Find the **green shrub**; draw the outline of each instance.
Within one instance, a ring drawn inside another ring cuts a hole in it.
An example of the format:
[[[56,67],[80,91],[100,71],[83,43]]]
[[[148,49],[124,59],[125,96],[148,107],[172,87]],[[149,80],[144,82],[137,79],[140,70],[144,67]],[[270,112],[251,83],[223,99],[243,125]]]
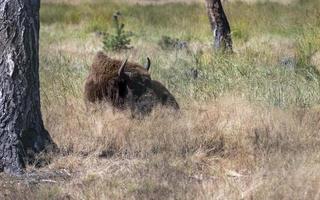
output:
[[[118,12],[117,12],[113,15],[112,19],[114,27],[114,32],[113,34],[107,33],[106,34],[103,40],[104,47],[103,47],[105,51],[111,50],[112,51],[119,51],[125,49],[129,49],[133,47],[129,46],[131,41],[130,37],[134,36],[132,32],[125,31],[124,28],[125,25],[122,23],[120,23],[119,18],[122,15]]]

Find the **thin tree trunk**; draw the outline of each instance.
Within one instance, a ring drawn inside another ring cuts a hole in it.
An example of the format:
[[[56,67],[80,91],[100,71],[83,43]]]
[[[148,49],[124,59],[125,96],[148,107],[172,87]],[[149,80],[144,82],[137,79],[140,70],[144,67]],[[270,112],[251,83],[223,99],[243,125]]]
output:
[[[37,154],[50,148],[56,148],[50,136],[44,127],[40,109],[39,74],[39,16],[40,0],[0,0],[0,171],[12,174],[21,173],[27,162],[32,162]]]
[[[213,33],[214,39],[213,45],[215,49],[220,50],[224,52],[232,52],[232,44],[231,31],[229,23],[223,9],[222,4],[220,0],[206,0],[206,3],[208,15],[211,27]]]

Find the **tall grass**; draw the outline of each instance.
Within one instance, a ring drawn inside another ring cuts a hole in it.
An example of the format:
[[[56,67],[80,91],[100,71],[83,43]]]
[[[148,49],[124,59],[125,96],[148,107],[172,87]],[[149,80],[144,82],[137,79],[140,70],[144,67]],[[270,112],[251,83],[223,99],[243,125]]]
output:
[[[120,10],[124,16],[127,29],[136,33],[132,44],[137,48],[126,55],[133,55],[136,59],[141,60],[147,55],[153,59],[152,76],[162,81],[180,97],[184,99],[189,97],[201,100],[206,100],[235,92],[250,99],[255,100],[282,107],[299,106],[308,107],[319,103],[319,72],[311,63],[311,58],[320,46],[319,36],[320,30],[318,26],[320,22],[318,17],[320,6],[316,1],[304,1],[286,6],[274,3],[265,3],[249,4],[238,2],[226,4],[225,7],[232,26],[235,45],[236,55],[226,57],[215,55],[209,48],[211,37],[204,5],[196,4],[183,4],[145,5],[117,3],[110,1],[99,1],[92,4],[86,3],[77,5],[57,4],[48,3],[43,5],[41,16],[43,26],[55,24],[56,31],[67,37],[61,40],[67,42],[79,40],[79,44],[89,38],[101,42],[101,38],[95,38],[89,33],[93,31],[104,31],[110,29],[111,17],[115,10]],[[189,51],[164,51],[159,49],[156,44],[164,34],[189,41],[191,45]],[[200,78],[191,81],[187,71],[194,67],[199,70]],[[59,28],[58,23],[62,26],[81,26],[81,29],[67,31]],[[295,66],[282,66],[281,61],[288,59]],[[86,74],[86,68],[81,68],[82,74]],[[79,38],[79,34],[84,35]]]

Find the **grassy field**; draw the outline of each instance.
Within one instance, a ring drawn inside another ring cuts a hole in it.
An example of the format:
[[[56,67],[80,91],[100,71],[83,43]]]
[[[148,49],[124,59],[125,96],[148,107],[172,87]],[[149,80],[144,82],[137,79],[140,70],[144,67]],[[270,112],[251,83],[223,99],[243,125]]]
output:
[[[40,169],[28,165],[28,172],[38,174],[25,179],[0,178],[0,199],[183,199],[320,199],[320,6],[319,0],[282,1],[278,2],[226,1],[224,6],[231,25],[235,53],[231,55],[221,55],[212,51],[211,45],[212,37],[203,1],[189,1],[183,0],[178,3],[152,3],[148,1],[76,0],[69,1],[43,0],[41,10],[40,63],[42,110],[46,127],[62,152],[55,156],[49,165]],[[112,28],[111,18],[115,11],[121,11],[126,30],[134,32],[131,44],[134,48],[120,53],[108,52],[110,56],[123,59],[128,56],[130,60],[142,63],[148,55],[152,60],[151,77],[164,83],[177,99],[182,110],[177,113],[160,108],[143,120],[132,120],[126,112],[118,113],[107,105],[98,105],[89,111],[83,103],[83,85],[93,57],[102,47],[101,32],[110,32]],[[164,35],[188,42],[188,49],[164,50],[158,45]],[[196,68],[199,73],[198,78],[192,78],[189,73]]]

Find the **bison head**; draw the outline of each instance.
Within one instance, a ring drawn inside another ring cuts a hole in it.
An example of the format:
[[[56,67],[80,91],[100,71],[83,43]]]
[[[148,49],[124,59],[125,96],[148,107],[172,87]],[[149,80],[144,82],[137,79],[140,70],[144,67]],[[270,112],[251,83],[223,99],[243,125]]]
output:
[[[127,59],[123,62],[109,58],[105,54],[102,58],[100,54],[100,59],[105,58],[104,62],[93,62],[96,63],[103,63],[103,66],[98,67],[104,67],[117,69],[116,73],[110,75],[110,71],[115,71],[110,69],[97,71],[98,70],[92,70],[86,81],[85,90],[86,98],[88,101],[95,102],[98,100],[104,100],[110,103],[117,108],[124,109],[129,108],[134,116],[150,113],[153,107],[159,105],[171,107],[175,109],[179,109],[178,104],[173,96],[160,82],[152,80],[149,73],[151,62],[149,58],[147,58],[147,63],[143,66],[133,63],[129,63]],[[91,68],[93,69],[97,69],[97,65]],[[103,73],[107,71],[109,73]]]

